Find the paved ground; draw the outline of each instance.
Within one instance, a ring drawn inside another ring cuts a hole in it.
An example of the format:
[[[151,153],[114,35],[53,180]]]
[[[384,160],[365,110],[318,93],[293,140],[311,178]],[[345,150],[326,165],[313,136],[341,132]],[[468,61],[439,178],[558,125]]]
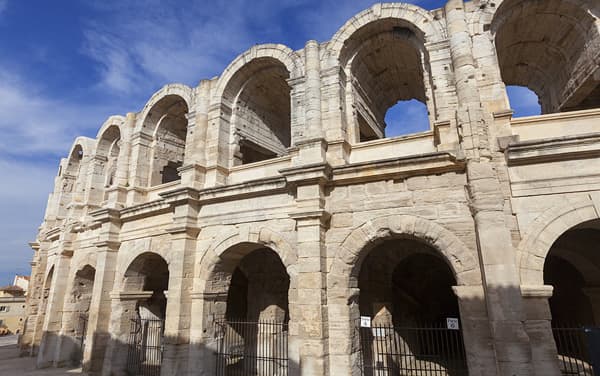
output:
[[[34,358],[28,357],[19,357],[17,346],[17,336],[4,336],[0,338],[0,376],[42,376],[81,375],[81,369],[61,369],[51,368],[39,370],[35,369],[35,363]]]

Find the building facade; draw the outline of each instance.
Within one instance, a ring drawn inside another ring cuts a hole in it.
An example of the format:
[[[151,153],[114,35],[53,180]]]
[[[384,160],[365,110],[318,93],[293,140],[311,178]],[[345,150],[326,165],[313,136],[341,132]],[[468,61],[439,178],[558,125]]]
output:
[[[94,139],[79,137],[60,166],[34,249],[23,352],[35,356],[40,368],[80,361],[89,374],[234,375],[394,375],[398,374],[507,375],[558,375],[572,359],[589,371],[593,361],[564,347],[556,333],[561,325],[600,326],[600,256],[595,252],[600,236],[600,3],[595,0],[450,0],[444,8],[431,11],[403,3],[376,4],[352,18],[327,42],[308,41],[302,51],[275,44],[254,46],[234,60],[218,78],[201,81],[197,87],[169,84],[153,95],[141,111],[108,118]],[[429,112],[430,131],[386,139],[385,113],[395,102],[412,99],[422,102]],[[544,115],[513,119],[505,85],[527,86],[538,95]],[[443,345],[440,339],[418,340],[443,324],[456,345]]]
[[[24,323],[26,308],[26,292],[28,288],[28,281],[29,277],[25,276],[16,275],[12,285],[0,287],[0,335],[17,334],[21,334]]]

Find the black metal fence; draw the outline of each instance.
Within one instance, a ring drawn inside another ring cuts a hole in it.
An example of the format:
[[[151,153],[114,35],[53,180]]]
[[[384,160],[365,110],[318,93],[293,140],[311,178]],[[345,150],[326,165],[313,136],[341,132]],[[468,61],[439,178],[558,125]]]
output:
[[[552,328],[558,352],[559,362],[562,375],[593,376],[600,376],[600,328],[588,328],[572,325],[567,326],[557,326]]]
[[[131,322],[130,339],[129,337],[127,360],[127,371],[129,376],[159,376],[161,367],[163,352],[164,320],[160,319],[147,319],[133,318]]]
[[[449,329],[441,325],[425,325],[418,327],[404,327],[391,325],[359,327],[361,345],[362,375],[367,376],[401,376],[408,375],[431,376],[468,376],[468,371],[462,334],[460,330]]]
[[[287,323],[272,321],[266,321],[252,322],[232,320],[215,320],[215,331],[217,342],[216,376],[243,376],[247,375],[258,376],[288,376],[288,327]]]
[[[83,362],[83,356],[85,348],[86,340],[86,336],[88,320],[88,316],[84,314],[83,314],[79,316],[78,332],[79,336],[79,352],[78,356],[79,356],[78,360],[80,363]]]

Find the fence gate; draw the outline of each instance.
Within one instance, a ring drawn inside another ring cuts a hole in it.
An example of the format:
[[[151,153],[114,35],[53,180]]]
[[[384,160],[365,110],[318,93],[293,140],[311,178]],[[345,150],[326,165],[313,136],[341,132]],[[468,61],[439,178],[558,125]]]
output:
[[[163,351],[164,320],[158,319],[145,319],[135,318],[131,320],[131,328],[128,346],[127,363],[127,373],[131,376],[159,376],[161,367]]]
[[[215,320],[215,332],[217,343],[216,376],[243,376],[247,375],[258,376],[288,376],[288,324],[272,321],[251,322],[230,320]]]
[[[467,376],[468,372],[462,334],[460,330],[449,329],[445,326],[439,325],[433,325],[414,327],[404,327],[391,325],[374,325],[370,327],[359,327],[361,347],[362,369],[362,376],[403,376],[407,375],[430,376]]]
[[[86,340],[87,325],[88,321],[88,316],[84,314],[83,314],[79,316],[79,322],[78,327],[79,325],[78,333],[80,334],[79,343],[80,344],[79,349],[79,362],[82,363],[83,361],[83,356],[85,348]]]
[[[593,376],[600,376],[600,328],[587,328],[574,325],[568,326],[557,326],[552,328],[558,352],[559,362],[562,375]]]

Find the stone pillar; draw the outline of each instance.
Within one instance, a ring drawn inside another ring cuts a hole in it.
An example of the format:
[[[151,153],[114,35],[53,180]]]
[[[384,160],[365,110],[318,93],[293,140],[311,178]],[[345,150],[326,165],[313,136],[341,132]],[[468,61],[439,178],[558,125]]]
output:
[[[141,132],[138,132],[132,136],[131,147],[131,155],[130,159],[132,168],[129,177],[129,185],[127,199],[127,204],[128,206],[140,203],[145,195],[145,190],[148,186],[149,182],[151,163],[151,150],[152,136],[146,134]]]
[[[523,324],[525,318],[521,298],[519,277],[516,265],[516,257],[512,242],[511,235],[505,216],[505,201],[498,174],[491,160],[489,125],[483,112],[477,81],[472,48],[472,42],[467,25],[463,0],[450,0],[445,7],[451,54],[459,103],[457,114],[458,129],[462,137],[461,147],[467,159],[468,192],[470,201],[470,208],[474,219],[478,246],[478,251],[484,282],[486,300],[497,365],[498,374],[503,376],[524,375],[534,374],[531,363],[532,356],[529,340]],[[491,375],[495,370],[486,370]]]
[[[549,300],[553,292],[553,287],[548,285],[534,286],[521,286],[521,291],[523,298],[523,304],[526,312],[525,329],[529,337],[531,345],[533,367],[535,375],[544,376],[561,376],[560,372],[558,354],[552,330],[551,321],[552,320],[549,303]]]
[[[208,126],[208,111],[210,96],[211,81],[202,80],[196,97],[197,107],[195,111],[190,110],[187,116],[188,120],[186,142],[186,149],[184,159],[184,164],[179,170],[181,178],[181,182],[183,186],[192,187],[196,189],[201,189],[204,185],[206,170],[206,141]]]
[[[324,209],[324,186],[329,179],[331,171],[327,164],[321,164],[287,169],[282,171],[289,184],[297,187],[296,210],[289,215],[297,221],[297,271],[297,296],[295,302],[290,303],[290,320],[297,325],[297,333],[289,333],[297,336],[299,349],[299,354],[290,354],[290,364],[297,363],[300,367],[300,376],[327,375],[329,367],[328,317],[327,306],[325,233],[328,225],[329,215]],[[292,375],[298,374],[290,370]]]
[[[44,368],[55,364],[55,361],[58,357],[60,349],[59,342],[59,338],[62,322],[62,311],[65,294],[67,290],[68,280],[64,277],[69,275],[70,261],[73,253],[70,249],[70,244],[63,244],[61,252],[57,257],[56,263],[54,267],[53,279],[50,290],[42,330],[42,337],[39,352],[37,358],[37,368]]]
[[[121,136],[119,154],[117,158],[117,167],[115,175],[115,184],[107,189],[107,206],[113,208],[120,208],[124,206],[127,199],[127,189],[130,185],[129,179],[130,161],[130,157],[132,146],[131,137],[131,133],[135,126],[135,113],[127,113],[124,127]]]
[[[453,290],[457,297],[459,306],[461,323],[461,329],[463,337],[468,368],[470,376],[482,376],[495,375],[496,368],[493,341],[492,335],[490,329],[484,290],[483,286],[454,286]]]
[[[110,293],[113,289],[115,273],[117,265],[117,252],[120,245],[118,238],[121,224],[118,211],[110,209],[103,209],[92,213],[95,220],[101,223],[99,238],[95,245],[98,249],[97,253],[96,270],[92,297],[89,310],[87,328],[85,335],[85,344],[82,363],[84,371],[90,374],[101,374],[104,358],[110,338],[109,325],[111,314],[111,304]]]
[[[111,301],[110,310],[110,319],[108,333],[110,334],[110,338],[104,358],[104,363],[102,369],[102,376],[127,376],[126,368],[127,364],[128,344],[130,338],[131,326],[131,319],[135,316],[137,302],[146,300],[152,296],[153,291],[144,291],[124,292],[112,291],[110,294]]]
[[[594,326],[600,326],[600,287],[596,286],[592,287],[587,287],[583,289],[584,294],[588,297],[592,309],[594,321]]]
[[[26,308],[24,326],[21,337],[19,341],[20,352],[22,356],[31,356],[35,355],[39,344],[35,342],[35,333],[37,324],[43,316],[42,308],[44,296],[43,291],[44,287],[46,264],[47,259],[44,251],[42,251],[41,243],[31,241],[30,245],[34,252],[33,260],[30,264],[32,268],[31,275],[26,300]]]
[[[173,208],[173,223],[167,230],[171,236],[171,251],[172,256],[169,266],[169,282],[164,337],[165,348],[161,370],[161,376],[180,375],[185,374],[188,369],[188,361],[190,338],[191,304],[191,294],[193,286],[194,260],[197,236],[199,232],[196,222],[199,210],[198,198],[198,192],[188,188],[182,188],[161,195]]]
[[[323,138],[323,133],[321,127],[321,89],[319,47],[318,41],[312,40],[307,42],[304,50],[305,54],[306,79],[305,86],[306,124],[305,126],[306,130],[305,139]]]

